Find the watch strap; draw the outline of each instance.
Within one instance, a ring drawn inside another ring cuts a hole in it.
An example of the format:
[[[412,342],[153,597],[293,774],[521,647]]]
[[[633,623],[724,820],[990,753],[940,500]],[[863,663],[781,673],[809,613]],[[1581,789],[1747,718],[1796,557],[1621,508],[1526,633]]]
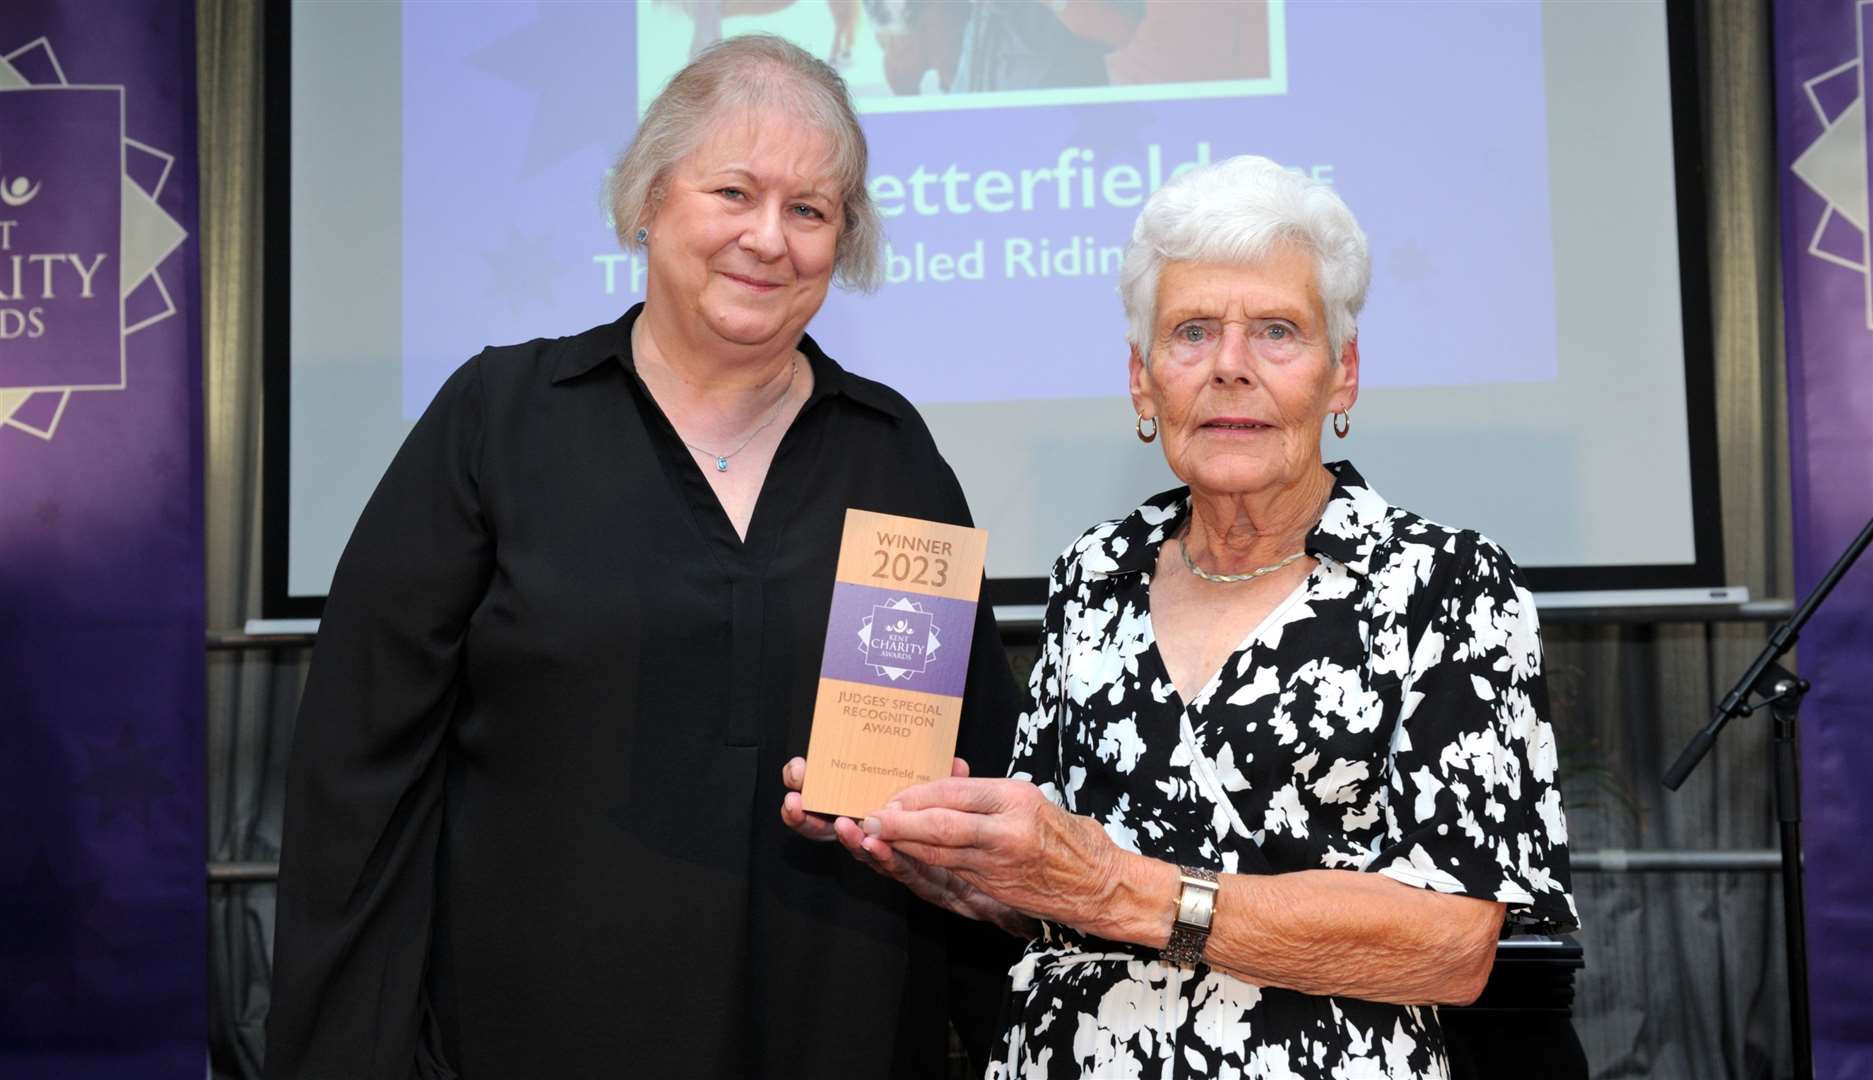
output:
[[[1208,868],[1179,866],[1180,887],[1172,930],[1166,945],[1160,952],[1162,959],[1178,966],[1193,966],[1200,962],[1213,923],[1215,899],[1219,887],[1218,874]]]

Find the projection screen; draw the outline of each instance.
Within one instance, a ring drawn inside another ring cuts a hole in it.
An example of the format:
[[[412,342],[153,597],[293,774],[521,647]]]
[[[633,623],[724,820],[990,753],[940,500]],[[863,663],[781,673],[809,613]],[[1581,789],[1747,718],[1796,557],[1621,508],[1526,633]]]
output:
[[[898,388],[920,408],[990,535],[990,599],[1007,606],[1038,603],[1050,562],[1079,531],[1177,483],[1157,450],[1133,438],[1117,258],[1142,200],[1185,165],[1256,152],[1335,186],[1370,235],[1375,276],[1359,330],[1364,384],[1347,440],[1326,436],[1326,459],[1350,458],[1389,501],[1496,538],[1527,570],[1537,590],[1670,589],[1720,584],[1702,221],[1687,11],[1660,3],[1351,3],[1110,1],[1120,30],[1103,38],[1051,24],[1047,5],[921,0],[494,4],[432,2],[398,5],[290,3],[269,27],[267,615],[316,615],[346,536],[385,465],[444,377],[484,346],[573,333],[616,318],[643,294],[643,260],[618,250],[599,191],[646,103],[695,48],[720,35],[775,32],[834,62],[851,86],[871,146],[871,190],[887,219],[889,283],[871,296],[834,292],[808,331],[842,365]]]

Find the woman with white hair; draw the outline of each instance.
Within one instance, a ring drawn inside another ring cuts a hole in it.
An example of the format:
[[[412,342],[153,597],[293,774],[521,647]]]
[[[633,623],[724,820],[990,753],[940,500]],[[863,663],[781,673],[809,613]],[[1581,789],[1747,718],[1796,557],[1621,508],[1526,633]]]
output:
[[[1361,375],[1356,319],[1371,275],[1366,238],[1335,193],[1261,158],[1243,157],[1188,172],[1154,194],[1141,213],[1121,271],[1138,438],[1159,443],[1181,486],[1083,534],[1055,564],[1029,712],[1020,721],[1009,779],[949,779],[908,789],[873,817],[832,825],[855,856],[945,908],[1034,935],[1008,986],[1006,1037],[990,1077],[1441,1077],[1449,1071],[1435,1005],[1471,1002],[1483,988],[1504,928],[1569,929],[1575,921],[1534,605],[1505,553],[1477,533],[1440,526],[1384,501],[1348,462],[1322,463],[1323,425],[1347,435]]]
[[[336,572],[295,733],[285,815],[267,1075],[277,1079],[943,1076],[949,1019],[982,1054],[993,1040],[996,985],[1016,950],[1012,938],[928,906],[830,847],[804,843],[774,820],[783,762],[806,747],[844,514],[849,506],[967,525],[961,490],[914,409],[895,391],[842,370],[805,332],[835,278],[862,289],[878,281],[880,228],[865,188],[866,146],[842,82],[829,66],[774,37],[715,44],[655,99],[611,177],[612,210],[622,242],[647,254],[646,302],[582,335],[485,350],[450,379],[411,433],[366,509]],[[981,606],[963,710],[960,752],[982,771],[1003,772],[1020,703],[988,606]]]

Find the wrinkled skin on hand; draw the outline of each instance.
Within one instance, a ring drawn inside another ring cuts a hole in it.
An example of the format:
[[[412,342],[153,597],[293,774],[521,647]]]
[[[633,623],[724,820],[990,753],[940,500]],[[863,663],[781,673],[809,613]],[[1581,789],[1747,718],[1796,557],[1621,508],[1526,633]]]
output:
[[[1093,819],[1068,813],[1050,802],[1034,785],[1024,780],[952,778],[908,788],[862,824],[867,834],[898,852],[933,867],[945,869],[975,889],[1018,911],[1092,932],[1101,929],[1123,879],[1120,864],[1125,854]]]
[[[991,922],[1017,937],[1032,937],[1038,932],[1030,916],[979,888],[961,874],[919,858],[872,834],[848,817],[829,818],[804,811],[800,794],[805,779],[805,761],[796,757],[783,766],[783,783],[789,792],[784,796],[781,812],[783,822],[800,836],[816,842],[838,841],[851,855],[877,872],[902,884],[923,900],[969,919]],[[952,779],[967,779],[969,766],[958,757],[952,764]]]

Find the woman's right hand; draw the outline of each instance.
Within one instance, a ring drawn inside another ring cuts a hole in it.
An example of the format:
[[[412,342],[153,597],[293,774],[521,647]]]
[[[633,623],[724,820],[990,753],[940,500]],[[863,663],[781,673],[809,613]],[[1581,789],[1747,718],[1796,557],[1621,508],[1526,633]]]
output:
[[[796,756],[783,767],[783,783],[786,788],[781,815],[784,823],[799,835],[815,841],[837,840],[852,856],[875,871],[904,885],[920,898],[953,913],[973,920],[990,922],[1017,937],[1031,938],[1039,934],[1036,920],[986,895],[946,868],[932,866],[893,849],[888,842],[868,835],[849,817],[830,818],[805,811],[800,793],[805,777],[805,760]],[[968,777],[968,765],[962,758],[953,758],[952,777]]]

